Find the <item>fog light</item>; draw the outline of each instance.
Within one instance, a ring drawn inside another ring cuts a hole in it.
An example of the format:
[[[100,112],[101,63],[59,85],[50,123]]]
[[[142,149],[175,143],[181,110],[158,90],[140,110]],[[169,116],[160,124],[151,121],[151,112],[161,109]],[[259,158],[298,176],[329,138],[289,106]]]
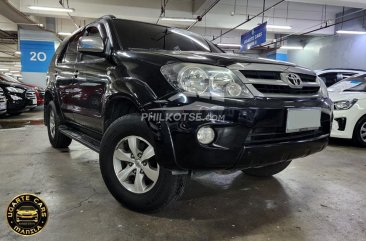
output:
[[[215,138],[215,134],[214,130],[210,127],[202,127],[198,130],[197,134],[197,138],[198,140],[201,144],[208,144],[212,142],[213,142],[214,138]]]

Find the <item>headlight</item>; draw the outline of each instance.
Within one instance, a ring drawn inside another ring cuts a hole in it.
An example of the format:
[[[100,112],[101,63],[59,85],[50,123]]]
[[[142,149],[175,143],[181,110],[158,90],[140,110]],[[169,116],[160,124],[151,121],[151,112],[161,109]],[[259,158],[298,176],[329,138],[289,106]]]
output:
[[[12,93],[22,93],[25,91],[23,89],[12,87],[6,87],[7,90]]]
[[[20,100],[22,100],[22,98],[15,95],[10,95],[11,99],[15,101]]]
[[[347,110],[351,108],[358,100],[359,99],[355,99],[351,100],[346,100],[338,101],[334,102],[334,106],[335,110]]]
[[[329,96],[328,92],[327,87],[324,82],[321,78],[317,77],[317,82],[319,83],[320,87],[319,94],[324,98],[329,98]]]
[[[233,98],[253,98],[253,96],[247,88],[235,74],[230,70],[226,68],[201,64],[185,63],[181,63],[179,64],[172,64],[166,65],[161,68],[161,72],[166,79],[175,87],[182,90],[202,96],[232,97]]]

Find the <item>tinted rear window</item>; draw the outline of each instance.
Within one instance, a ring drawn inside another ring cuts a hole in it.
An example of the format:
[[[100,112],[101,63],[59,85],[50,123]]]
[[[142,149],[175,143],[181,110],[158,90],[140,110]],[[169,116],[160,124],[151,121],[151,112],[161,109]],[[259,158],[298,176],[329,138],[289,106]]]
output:
[[[201,36],[188,31],[157,25],[126,20],[115,19],[114,22],[118,37],[124,49],[141,49],[164,50],[187,51],[200,51],[211,52],[210,44]]]

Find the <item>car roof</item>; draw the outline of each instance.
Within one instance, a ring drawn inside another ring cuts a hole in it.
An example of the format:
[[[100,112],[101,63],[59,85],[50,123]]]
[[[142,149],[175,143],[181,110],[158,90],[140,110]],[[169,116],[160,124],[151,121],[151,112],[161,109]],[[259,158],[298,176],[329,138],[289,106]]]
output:
[[[350,73],[348,72],[355,73],[366,73],[366,70],[362,70],[348,69],[327,69],[325,70],[319,70],[315,71],[317,75],[323,74],[326,73]]]
[[[366,72],[366,70],[362,69],[345,68],[327,68],[319,71],[335,70],[339,70],[352,71],[359,71]]]

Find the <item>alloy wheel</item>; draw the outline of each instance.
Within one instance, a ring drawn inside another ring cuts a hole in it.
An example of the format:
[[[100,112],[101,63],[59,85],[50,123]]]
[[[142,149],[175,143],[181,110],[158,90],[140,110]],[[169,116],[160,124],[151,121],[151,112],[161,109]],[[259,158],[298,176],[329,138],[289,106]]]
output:
[[[364,122],[361,127],[360,130],[360,134],[362,141],[366,143],[366,122]]]
[[[153,146],[146,140],[138,136],[127,136],[120,141],[115,148],[113,159],[113,165],[116,176],[122,185],[128,190],[134,193],[141,194],[145,193],[152,189],[159,177],[159,166],[155,159],[155,154]]]

